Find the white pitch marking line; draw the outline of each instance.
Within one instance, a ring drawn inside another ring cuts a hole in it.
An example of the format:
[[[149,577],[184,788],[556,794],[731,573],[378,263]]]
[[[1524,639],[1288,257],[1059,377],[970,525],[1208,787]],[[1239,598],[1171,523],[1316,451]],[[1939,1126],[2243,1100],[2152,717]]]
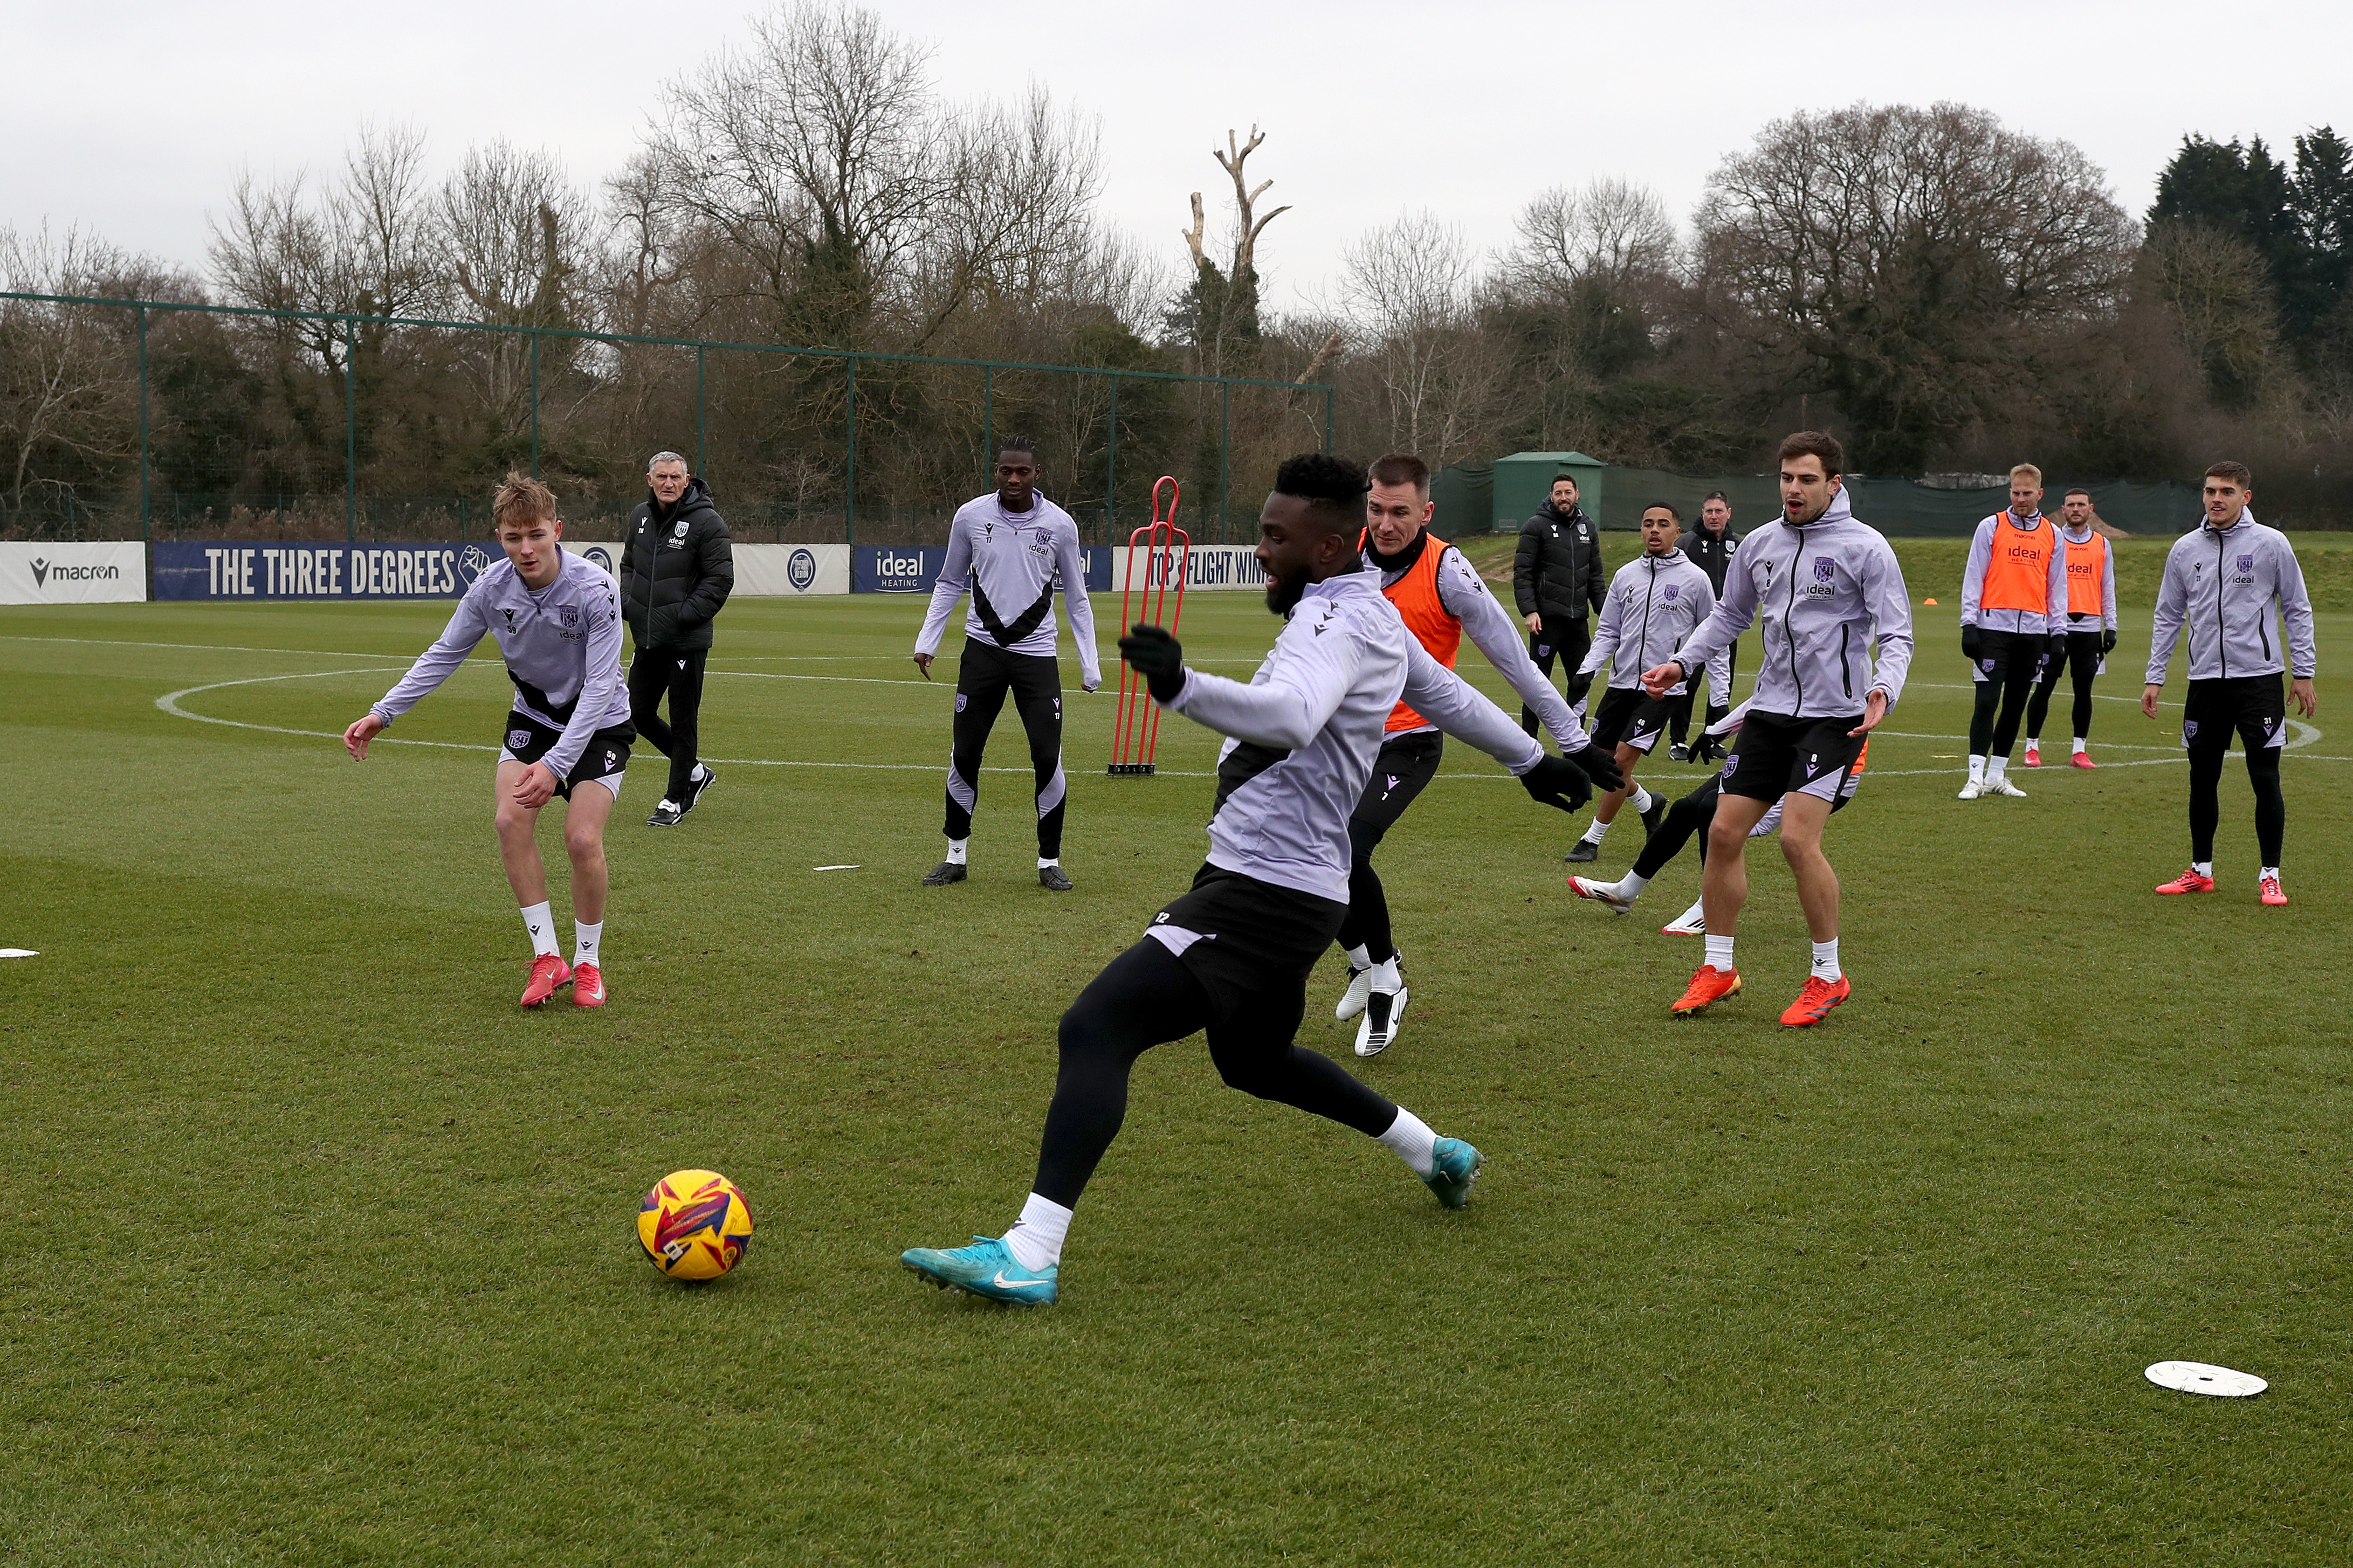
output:
[[[818,872],[825,872],[861,868],[860,865],[851,864],[816,866],[811,870]]]
[[[0,950],[0,959],[26,958],[39,955],[37,950],[8,948]]]

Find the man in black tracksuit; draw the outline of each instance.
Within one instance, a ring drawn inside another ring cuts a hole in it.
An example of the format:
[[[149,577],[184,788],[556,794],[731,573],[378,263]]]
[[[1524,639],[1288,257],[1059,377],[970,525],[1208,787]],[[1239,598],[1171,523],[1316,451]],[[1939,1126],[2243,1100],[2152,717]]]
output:
[[[675,826],[715,781],[715,773],[697,758],[699,708],[714,618],[733,589],[734,575],[730,534],[702,480],[690,478],[682,457],[664,451],[649,465],[649,499],[633,512],[627,526],[618,576],[636,650],[628,679],[632,721],[641,737],[670,758],[668,789],[648,821],[654,826]],[[670,704],[667,724],[655,712],[666,693]]]
[[[1582,697],[1590,679],[1577,673],[1590,646],[1587,614],[1603,607],[1609,582],[1599,543],[1598,526],[1580,510],[1576,479],[1563,473],[1552,482],[1548,502],[1524,523],[1518,541],[1514,574],[1515,605],[1529,631],[1529,652],[1538,669],[1549,678],[1556,657],[1563,662],[1567,697],[1573,704]],[[1524,705],[1521,715],[1522,729],[1531,735],[1536,733],[1537,716]]]
[[[1699,521],[1681,536],[1677,546],[1709,576],[1720,602],[1727,566],[1737,549],[1740,538],[1730,529],[1731,511],[1727,497],[1721,490],[1710,492],[1703,502]],[[1694,678],[1679,699],[1671,723],[1671,761],[1709,761],[1723,755],[1722,745],[1704,733],[1697,754],[1686,748],[1691,713],[1701,682]],[[1713,690],[1713,677],[1704,723],[1711,728],[1730,710],[1730,690]],[[1725,668],[1727,683],[1736,667],[1737,643],[1727,651]]]

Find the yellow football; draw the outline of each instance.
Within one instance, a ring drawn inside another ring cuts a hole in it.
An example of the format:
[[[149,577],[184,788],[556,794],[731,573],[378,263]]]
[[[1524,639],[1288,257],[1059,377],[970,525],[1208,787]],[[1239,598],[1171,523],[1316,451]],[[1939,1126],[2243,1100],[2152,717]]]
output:
[[[691,1169],[670,1173],[647,1193],[638,1220],[638,1237],[648,1259],[670,1278],[705,1281],[727,1273],[741,1258],[754,1226],[743,1192],[723,1175],[708,1170]]]

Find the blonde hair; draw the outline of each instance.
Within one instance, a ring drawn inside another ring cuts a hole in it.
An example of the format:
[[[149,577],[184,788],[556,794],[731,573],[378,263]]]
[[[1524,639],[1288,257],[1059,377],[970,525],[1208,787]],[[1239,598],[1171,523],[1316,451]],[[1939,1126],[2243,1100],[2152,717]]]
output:
[[[2037,488],[2041,488],[2043,483],[2042,472],[2039,468],[2031,464],[2022,463],[2014,467],[2010,473],[2010,479],[2014,482],[2022,476],[2028,479]]]
[[[554,520],[557,512],[557,500],[552,490],[536,479],[517,471],[512,471],[495,493],[492,504],[494,527],[500,529],[514,524]]]

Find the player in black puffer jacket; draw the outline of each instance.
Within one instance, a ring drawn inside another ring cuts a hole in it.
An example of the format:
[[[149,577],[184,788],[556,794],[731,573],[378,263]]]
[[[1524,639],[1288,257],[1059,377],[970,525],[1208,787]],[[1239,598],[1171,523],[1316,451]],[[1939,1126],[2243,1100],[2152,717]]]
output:
[[[637,649],[628,676],[633,721],[640,736],[670,758],[669,788],[649,820],[654,826],[674,826],[715,781],[715,773],[697,759],[699,708],[707,657],[713,641],[712,621],[733,589],[734,574],[730,534],[702,479],[689,478],[683,458],[665,451],[649,463],[649,496],[628,521],[618,573],[624,610]],[[655,712],[666,693],[671,717],[667,724]]]

